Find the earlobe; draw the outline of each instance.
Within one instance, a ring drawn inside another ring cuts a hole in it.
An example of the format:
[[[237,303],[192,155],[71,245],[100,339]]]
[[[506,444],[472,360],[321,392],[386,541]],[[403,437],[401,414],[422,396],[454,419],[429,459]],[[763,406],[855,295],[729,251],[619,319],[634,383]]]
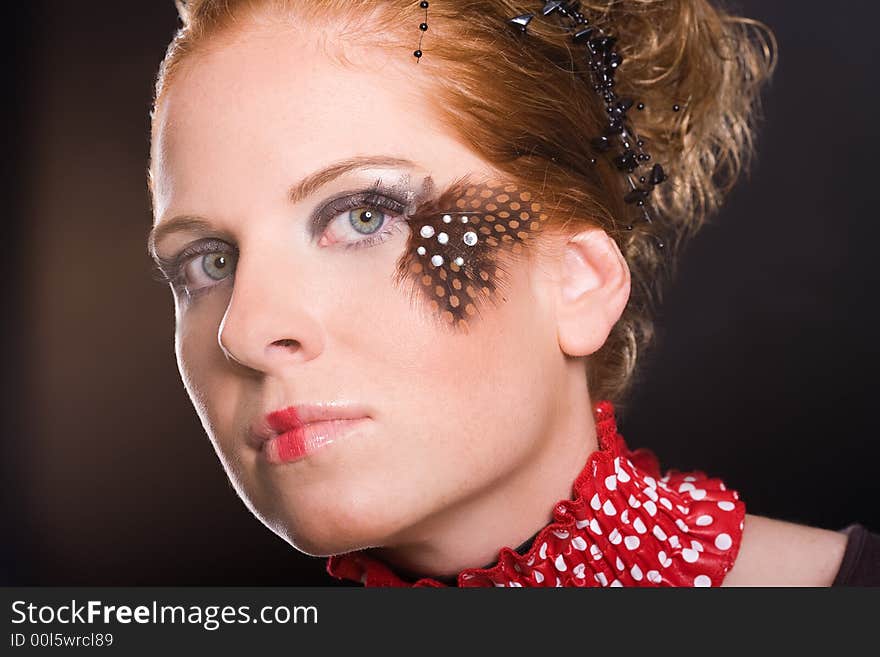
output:
[[[572,236],[564,246],[559,262],[560,272],[557,295],[557,330],[560,347],[566,354],[577,357],[589,355],[599,350],[625,309],[630,293],[630,273],[626,262],[615,241],[601,229],[592,228]]]

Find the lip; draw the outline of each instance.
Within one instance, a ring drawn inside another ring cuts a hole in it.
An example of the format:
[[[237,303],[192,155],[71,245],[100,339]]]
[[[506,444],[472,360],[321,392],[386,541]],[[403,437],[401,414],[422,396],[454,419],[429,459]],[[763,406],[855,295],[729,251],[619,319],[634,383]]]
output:
[[[369,409],[359,405],[339,402],[311,403],[294,405],[267,413],[261,420],[251,425],[250,430],[249,441],[270,463],[285,463],[301,459],[318,450],[333,443],[366,423],[370,418]]]

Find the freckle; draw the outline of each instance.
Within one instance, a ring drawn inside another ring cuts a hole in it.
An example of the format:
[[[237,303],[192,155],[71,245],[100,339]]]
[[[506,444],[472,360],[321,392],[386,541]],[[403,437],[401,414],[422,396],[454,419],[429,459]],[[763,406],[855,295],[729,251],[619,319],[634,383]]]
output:
[[[513,245],[512,250],[513,254],[518,254],[522,252],[523,248],[521,243],[517,243]]]
[[[502,241],[506,243],[508,243],[512,242],[514,238],[510,235],[509,234],[505,234],[503,235],[502,236]]]
[[[510,208],[515,211],[520,209],[521,206],[520,203],[514,201],[509,204]]]
[[[491,236],[486,239],[486,242],[489,246],[494,247],[498,246],[499,242],[498,241],[495,237]]]
[[[508,218],[510,215],[510,213],[506,211],[502,211],[497,213],[499,217],[504,218]]]
[[[489,278],[489,274],[485,271],[480,271],[479,275],[480,277],[483,281],[487,281]]]
[[[505,185],[504,190],[511,193],[516,191],[517,189],[517,185],[512,183],[507,183],[509,184]]]
[[[540,212],[542,206],[538,203],[532,203],[530,207],[530,209],[534,212]]]
[[[526,212],[522,212],[519,216],[521,220],[525,221],[529,219],[529,214]]]
[[[435,312],[439,310],[439,303],[435,300],[430,300],[429,305],[430,309]]]
[[[491,222],[490,223],[495,221],[495,217],[493,215],[489,214],[484,216],[484,220],[487,222]]]
[[[521,240],[526,240],[528,236],[528,233],[524,231],[521,231],[517,233],[517,237]]]
[[[450,268],[452,271],[457,273],[461,270],[461,266],[454,260],[450,264]]]
[[[541,220],[542,221],[547,219],[548,217],[548,215],[544,213],[541,213],[539,216],[539,220]]]
[[[466,288],[466,292],[471,298],[475,298],[477,293],[474,287],[470,285],[469,284]]]
[[[440,269],[439,272],[439,276],[442,280],[446,280],[448,275],[445,269]]]
[[[466,190],[465,195],[469,197],[474,195],[477,191],[476,187],[472,186]]]
[[[530,229],[534,231],[535,230],[539,230],[540,228],[540,223],[538,222],[532,222],[530,226]]]
[[[422,272],[423,271],[423,267],[421,263],[419,262],[415,262],[410,265],[410,271],[413,273],[417,274]]]
[[[489,212],[493,212],[497,210],[498,206],[493,203],[489,203],[485,205],[485,210]]]
[[[482,234],[487,235],[491,234],[491,229],[487,226],[481,226],[479,230]]]
[[[481,207],[482,203],[482,201],[478,198],[474,198],[476,199],[472,199],[470,203],[470,207],[474,209]]]
[[[461,208],[465,208],[468,202],[464,199],[458,199],[456,202],[456,207]]]
[[[459,297],[455,295],[450,295],[449,300],[450,305],[454,308],[455,308],[459,307],[460,303]]]
[[[456,278],[452,280],[452,285],[454,289],[459,290],[463,287],[459,279]]]
[[[434,289],[435,294],[439,297],[444,297],[445,295],[445,289],[440,285],[436,285]]]
[[[519,228],[519,221],[515,220],[511,220],[508,224],[508,225],[511,229],[515,229]]]
[[[480,192],[480,196],[484,198],[488,198],[492,196],[494,194],[493,193],[492,189],[486,188]]]
[[[531,200],[531,193],[527,191],[520,193],[519,197],[521,201],[527,202]]]
[[[476,314],[476,310],[475,306],[471,303],[469,303],[465,306],[465,310],[467,314],[472,316]]]
[[[453,314],[451,312],[447,310],[442,313],[442,317],[447,323],[452,324],[454,320]]]
[[[470,333],[469,332],[469,326],[466,320],[462,319],[458,321],[458,328],[464,332],[466,334]]]
[[[507,203],[511,197],[507,194],[501,194],[496,197],[496,201],[500,203]]]
[[[423,285],[428,286],[432,284],[432,279],[430,275],[424,275],[421,280]]]
[[[491,291],[489,287],[482,287],[481,291],[484,296],[491,296]]]
[[[506,231],[505,225],[501,224],[496,224],[495,227],[496,232],[502,233]]]

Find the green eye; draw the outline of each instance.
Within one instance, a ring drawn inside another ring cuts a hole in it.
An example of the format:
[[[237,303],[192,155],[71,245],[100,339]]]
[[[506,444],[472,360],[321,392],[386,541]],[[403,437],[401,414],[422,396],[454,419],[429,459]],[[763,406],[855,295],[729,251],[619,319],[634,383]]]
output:
[[[202,269],[209,277],[215,280],[221,280],[229,275],[233,271],[234,265],[234,257],[228,253],[210,253],[202,257]]]
[[[383,226],[385,214],[376,208],[368,207],[356,208],[349,213],[349,220],[352,227],[361,234],[369,234],[374,233]]]

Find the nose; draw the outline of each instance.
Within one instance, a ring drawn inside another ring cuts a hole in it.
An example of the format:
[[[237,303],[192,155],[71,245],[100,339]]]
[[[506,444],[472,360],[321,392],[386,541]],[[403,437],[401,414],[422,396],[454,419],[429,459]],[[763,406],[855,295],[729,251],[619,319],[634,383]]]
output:
[[[323,348],[324,339],[322,327],[315,314],[318,291],[314,281],[309,279],[309,268],[304,265],[298,266],[291,254],[255,252],[247,254],[242,251],[237,262],[232,294],[218,330],[219,347],[227,358],[239,364],[262,373],[272,374],[292,364],[306,362],[316,357]]]

